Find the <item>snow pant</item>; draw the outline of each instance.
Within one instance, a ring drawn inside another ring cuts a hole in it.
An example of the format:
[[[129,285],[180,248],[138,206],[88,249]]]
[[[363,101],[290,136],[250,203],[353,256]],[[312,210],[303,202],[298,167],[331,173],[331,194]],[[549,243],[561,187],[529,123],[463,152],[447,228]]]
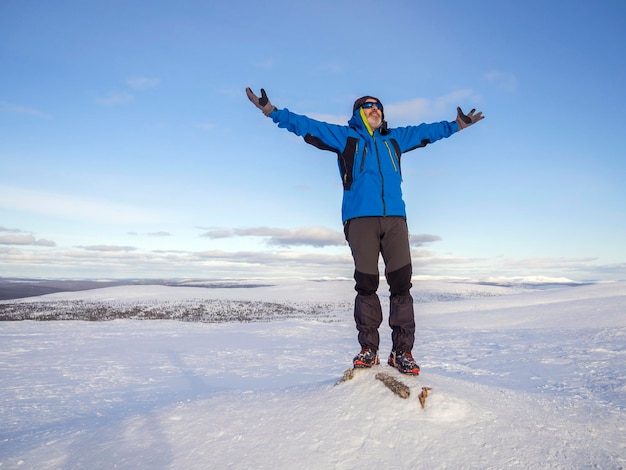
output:
[[[410,294],[412,270],[407,222],[404,217],[365,217],[348,220],[344,226],[344,232],[352,253],[355,265],[354,278],[356,283],[355,288],[357,295],[355,300],[354,315],[360,345],[378,351],[380,341],[378,329],[382,322],[382,309],[377,292],[379,285],[379,272],[378,267],[379,255],[382,255],[385,266],[385,275],[390,291],[389,325],[392,330],[392,347],[394,351],[411,351],[414,345],[415,325],[413,299]]]

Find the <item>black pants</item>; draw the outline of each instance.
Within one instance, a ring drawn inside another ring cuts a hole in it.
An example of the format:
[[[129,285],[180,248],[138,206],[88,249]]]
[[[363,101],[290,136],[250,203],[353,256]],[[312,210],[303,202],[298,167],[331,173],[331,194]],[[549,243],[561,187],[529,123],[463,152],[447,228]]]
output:
[[[346,238],[350,246],[355,265],[354,278],[356,282],[355,289],[357,293],[355,301],[354,316],[358,332],[358,339],[361,346],[378,350],[380,340],[378,330],[382,322],[382,309],[376,292],[379,286],[379,275],[378,266],[379,256],[382,255],[385,266],[385,276],[390,289],[390,301],[389,324],[392,330],[392,348],[396,351],[411,351],[414,345],[415,327],[413,300],[410,294],[412,270],[407,223],[404,217],[364,217],[348,220],[344,227]]]

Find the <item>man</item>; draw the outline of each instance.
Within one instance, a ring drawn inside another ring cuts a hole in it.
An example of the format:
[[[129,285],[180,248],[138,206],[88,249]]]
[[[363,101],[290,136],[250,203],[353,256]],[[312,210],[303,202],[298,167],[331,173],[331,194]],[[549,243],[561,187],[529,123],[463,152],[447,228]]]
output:
[[[328,150],[336,153],[343,187],[342,217],[346,239],[350,246],[355,266],[354,274],[356,295],[354,314],[361,350],[353,360],[354,368],[367,368],[379,363],[379,336],[378,329],[382,322],[382,309],[377,293],[379,282],[378,261],[381,254],[385,264],[385,276],[390,289],[389,325],[392,330],[392,349],[387,363],[406,374],[418,375],[420,370],[412,355],[415,332],[413,299],[410,293],[412,270],[405,206],[401,190],[401,157],[405,153],[451,135],[483,119],[482,112],[476,113],[474,109],[467,115],[458,107],[455,121],[388,129],[385,119],[383,105],[376,97],[364,96],[355,101],[352,115],[347,126],[326,123],[274,107],[262,88],[260,98],[247,87],[246,92],[250,101],[282,128],[304,138],[306,142],[322,150]]]

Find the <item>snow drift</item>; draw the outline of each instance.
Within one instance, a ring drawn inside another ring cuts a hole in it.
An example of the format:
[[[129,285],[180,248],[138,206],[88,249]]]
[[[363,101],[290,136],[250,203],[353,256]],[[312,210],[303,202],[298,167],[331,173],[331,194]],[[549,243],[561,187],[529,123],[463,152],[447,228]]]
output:
[[[353,380],[335,385],[358,348],[351,313],[352,287],[348,281],[291,281],[258,288],[226,289],[151,286],[117,287],[0,302],[0,306],[24,311],[32,304],[44,316],[63,305],[87,304],[115,308],[202,305],[204,309],[243,302],[290,307],[290,315],[218,322],[120,319],[109,321],[0,321],[1,352],[0,467],[5,468],[275,468],[283,469],[422,468],[623,468],[626,461],[624,434],[626,395],[626,284],[621,282],[542,290],[461,283],[419,283],[414,290],[419,331],[414,354],[423,369],[419,377],[400,377],[411,389],[411,398],[401,400],[374,377],[376,370],[360,372]],[[416,398],[423,385],[432,388],[424,409]],[[390,348],[388,329],[383,323],[381,354]]]

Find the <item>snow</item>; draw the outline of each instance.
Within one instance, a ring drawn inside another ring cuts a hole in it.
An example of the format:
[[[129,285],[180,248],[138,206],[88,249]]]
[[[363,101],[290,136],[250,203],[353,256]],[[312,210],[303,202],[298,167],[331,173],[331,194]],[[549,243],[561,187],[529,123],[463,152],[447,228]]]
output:
[[[622,468],[626,465],[626,281],[545,289],[452,282],[415,282],[414,292],[418,332],[414,353],[423,370],[419,378],[394,375],[411,387],[411,398],[401,400],[373,376],[379,371],[394,372],[387,365],[357,373],[353,380],[336,385],[358,348],[351,310],[353,293],[351,281],[282,281],[260,287],[225,288],[125,286],[4,301],[0,305],[59,305],[76,302],[154,306],[219,301],[281,302],[299,308],[308,304],[326,305],[326,315],[297,314],[272,321],[212,322],[119,319],[111,321],[0,321],[0,403],[0,469],[39,468],[332,469],[381,468],[391,469]],[[381,326],[381,355],[390,349],[389,327]],[[424,385],[432,388],[423,410],[416,398]],[[389,303],[381,290],[384,309]]]

